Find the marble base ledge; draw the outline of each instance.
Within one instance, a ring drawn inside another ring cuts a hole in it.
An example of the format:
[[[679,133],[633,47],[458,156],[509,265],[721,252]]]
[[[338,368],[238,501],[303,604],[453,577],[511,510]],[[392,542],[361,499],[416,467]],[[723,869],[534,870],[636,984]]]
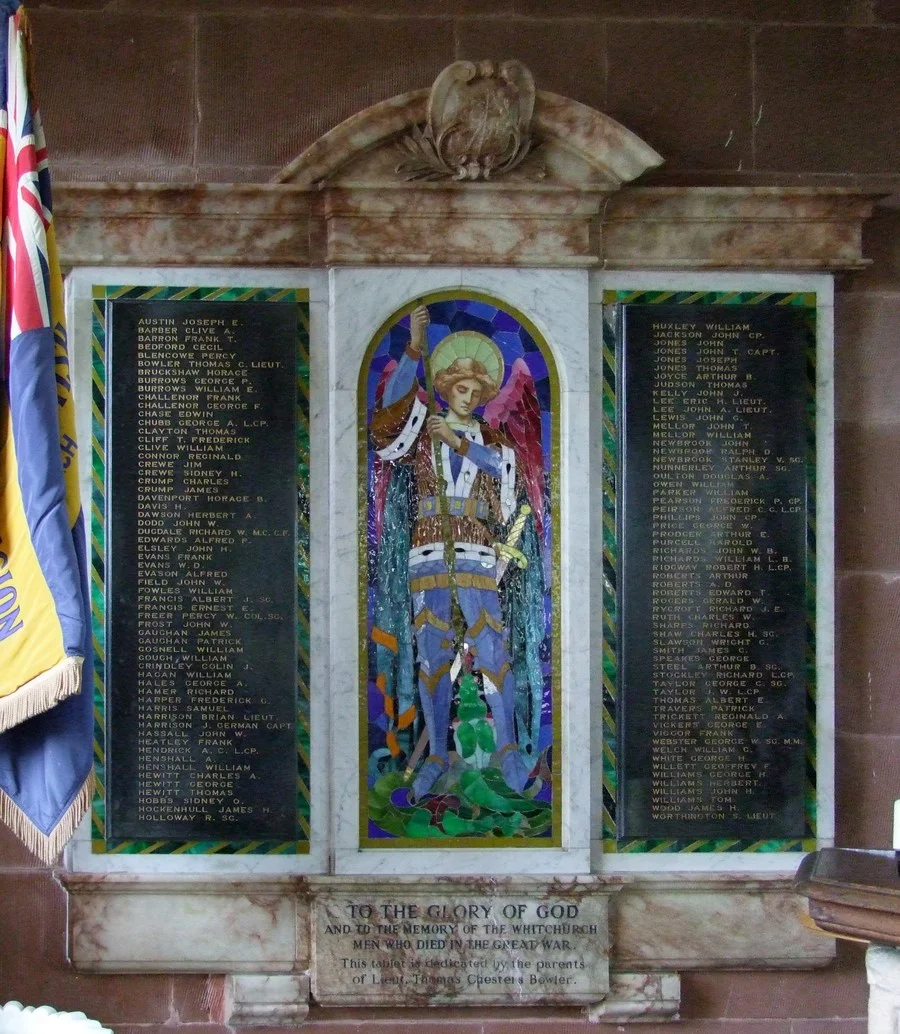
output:
[[[308,1015],[310,982],[308,974],[288,975],[232,974],[228,979],[226,986],[226,1014],[223,1022],[234,1027],[274,1027],[302,1025]]]
[[[226,1011],[222,1021],[233,1027],[261,1027],[302,1026],[309,1013],[310,978],[307,974],[286,976],[234,974],[229,977],[226,986]],[[680,979],[678,973],[612,973],[610,977],[609,990],[603,1001],[586,1007],[583,1012],[590,1023],[615,1025],[632,1022],[659,1022],[678,1019],[680,1006]]]
[[[591,1023],[618,1024],[630,1022],[659,1022],[679,1019],[680,1001],[680,978],[678,973],[611,973],[610,978],[610,989],[604,1000],[585,1009],[585,1014]]]
[[[616,969],[627,972],[733,969],[775,970],[820,968],[830,963],[835,953],[834,941],[810,929],[805,920],[805,900],[793,890],[791,877],[734,873],[710,874],[636,874],[610,902],[610,923]]]
[[[308,919],[302,880],[294,877],[271,877],[251,879],[222,878],[209,875],[194,877],[143,877],[130,874],[65,874],[59,876],[68,894],[68,955],[75,969],[82,972],[166,972],[291,974],[309,969]]]

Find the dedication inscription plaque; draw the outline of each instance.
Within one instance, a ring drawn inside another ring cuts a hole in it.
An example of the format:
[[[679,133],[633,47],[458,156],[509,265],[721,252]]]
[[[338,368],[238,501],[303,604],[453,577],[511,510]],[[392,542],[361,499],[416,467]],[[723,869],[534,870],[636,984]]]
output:
[[[297,837],[297,465],[296,402],[298,309],[295,302],[113,300],[107,303],[110,396],[107,405],[108,497],[110,501],[107,564],[106,677],[107,838],[295,841]]]
[[[807,307],[772,305],[622,305],[619,314],[619,664],[619,837],[759,839],[801,837],[809,833],[806,816],[808,669],[807,522],[812,507],[808,471],[808,354],[814,338]]]
[[[518,876],[484,881],[469,878],[435,879],[402,877],[372,882],[362,889],[358,882],[333,877],[314,897],[313,937],[314,941],[313,996],[322,1005],[552,1004],[592,1003],[602,998],[609,989],[608,899],[614,888],[600,886],[596,877],[562,877],[551,883]]]

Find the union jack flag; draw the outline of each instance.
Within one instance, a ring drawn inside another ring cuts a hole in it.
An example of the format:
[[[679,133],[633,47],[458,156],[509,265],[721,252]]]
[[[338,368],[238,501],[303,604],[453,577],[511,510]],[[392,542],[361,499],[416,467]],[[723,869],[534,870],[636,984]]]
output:
[[[0,202],[2,206],[2,375],[0,403],[0,816],[37,855],[50,862],[68,839],[89,803],[91,786],[92,694],[80,693],[82,664],[90,671],[90,635],[86,572],[86,546],[78,490],[74,403],[72,398],[60,272],[55,242],[46,147],[32,88],[30,38],[25,13],[18,0],[0,0],[0,115]]]
[[[47,236],[52,217],[51,191],[46,145],[39,114],[30,103],[25,60],[15,60],[20,46],[22,9],[9,22],[7,55],[8,69],[5,131],[5,177],[10,186],[15,186],[15,197],[10,197],[5,221],[7,282],[10,286],[9,338],[27,330],[50,326],[50,278]]]

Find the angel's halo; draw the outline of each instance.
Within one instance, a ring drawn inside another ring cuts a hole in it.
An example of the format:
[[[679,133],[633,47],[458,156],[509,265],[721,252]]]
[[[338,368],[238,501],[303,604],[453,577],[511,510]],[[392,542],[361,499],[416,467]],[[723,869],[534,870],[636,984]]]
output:
[[[486,334],[471,330],[461,330],[447,335],[433,349],[431,356],[431,364],[432,376],[449,367],[456,359],[467,358],[480,362],[484,367],[495,386],[498,390],[502,383],[505,363],[500,349]]]

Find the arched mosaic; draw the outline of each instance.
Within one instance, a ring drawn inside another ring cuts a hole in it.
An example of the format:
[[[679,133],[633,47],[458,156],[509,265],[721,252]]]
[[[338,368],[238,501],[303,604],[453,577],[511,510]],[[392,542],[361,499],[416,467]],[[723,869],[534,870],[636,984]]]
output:
[[[559,735],[558,390],[555,366],[545,340],[526,317],[495,298],[459,289],[418,298],[393,315],[374,336],[360,372],[360,687],[361,839],[363,846],[559,845]]]

